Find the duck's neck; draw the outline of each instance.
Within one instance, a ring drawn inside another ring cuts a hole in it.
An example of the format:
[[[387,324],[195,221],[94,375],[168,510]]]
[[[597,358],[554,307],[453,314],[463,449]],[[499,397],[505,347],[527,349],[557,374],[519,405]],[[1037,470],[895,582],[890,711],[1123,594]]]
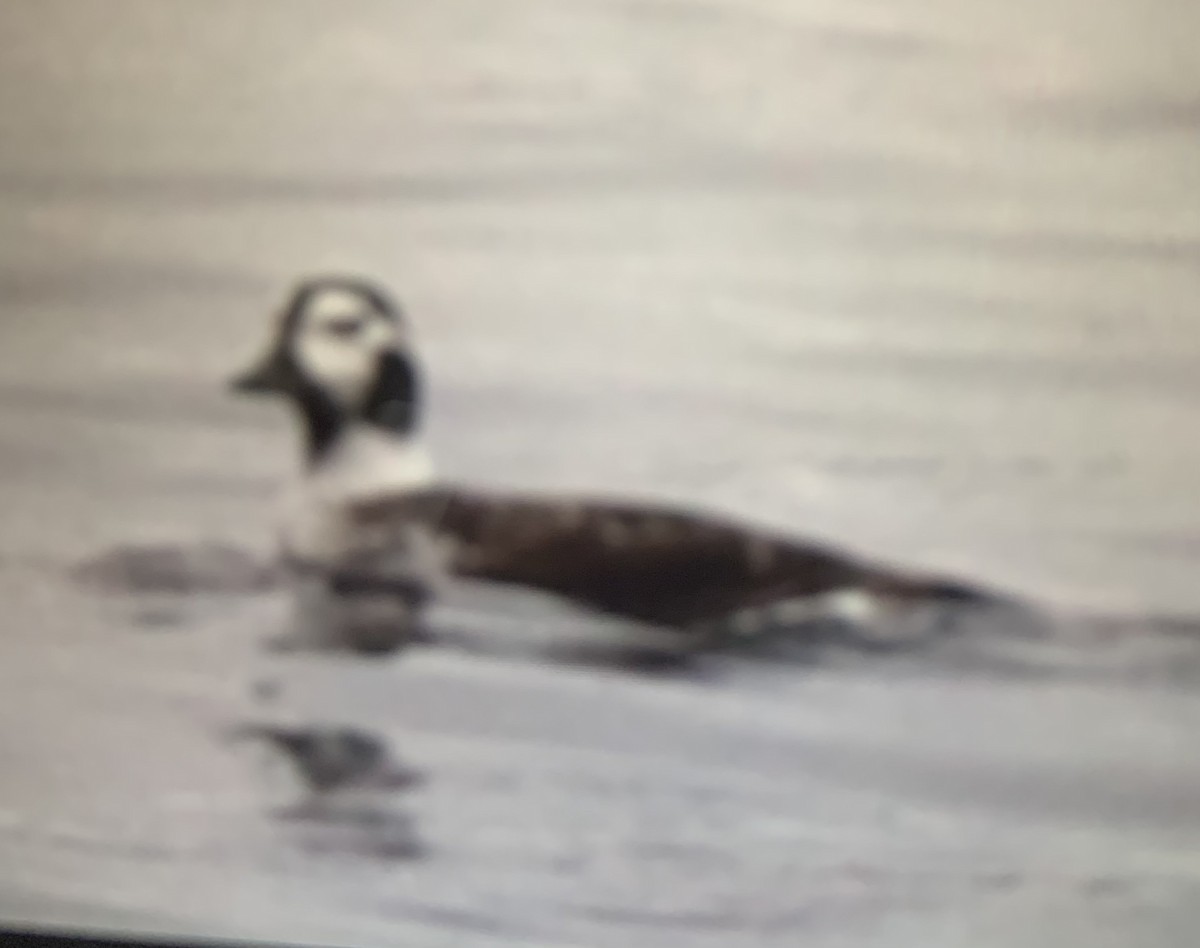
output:
[[[394,486],[400,488],[426,483],[432,479],[431,465],[420,436],[420,411],[422,388],[419,369],[412,355],[393,350],[380,354],[373,380],[360,404],[350,412],[319,386],[302,383],[292,395],[304,433],[307,477],[315,483],[366,483],[365,491]]]
[[[435,473],[430,454],[423,440],[416,433],[401,434],[370,423],[354,422],[345,425],[320,456],[310,462],[305,475],[305,491],[329,501],[348,501],[387,492],[400,492],[427,487],[433,482]]]

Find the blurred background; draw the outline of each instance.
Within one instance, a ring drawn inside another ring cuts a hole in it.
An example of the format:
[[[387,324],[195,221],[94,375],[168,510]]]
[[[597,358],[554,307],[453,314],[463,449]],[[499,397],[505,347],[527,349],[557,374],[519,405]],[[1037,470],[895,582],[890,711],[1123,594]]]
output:
[[[500,485],[616,490],[696,504],[1020,589],[1059,607],[1132,616],[1198,612],[1200,352],[1200,8],[1181,0],[507,0],[256,0],[5,0],[0,7],[0,572],[10,616],[0,649],[4,693],[0,833],[7,915],[361,944],[566,944],[1193,945],[1200,831],[1194,752],[1200,710],[1186,689],[789,672],[716,691],[426,655],[397,663],[397,692],[377,705],[435,774],[422,818],[448,856],[401,871],[293,860],[255,817],[251,774],[206,739],[260,604],[205,601],[175,615],[189,635],[131,636],[132,605],[96,601],[62,584],[61,565],[120,542],[220,540],[269,549],[277,486],[296,461],[284,413],[228,400],[222,383],[266,338],[268,314],[301,273],[352,270],[388,284],[408,308],[433,384],[429,436],[446,475]]]

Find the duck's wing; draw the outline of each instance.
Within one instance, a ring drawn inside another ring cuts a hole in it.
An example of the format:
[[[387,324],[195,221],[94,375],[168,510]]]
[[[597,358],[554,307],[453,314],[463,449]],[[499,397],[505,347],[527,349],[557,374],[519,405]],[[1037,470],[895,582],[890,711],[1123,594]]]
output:
[[[647,505],[565,497],[512,495],[449,486],[358,503],[349,512],[355,533],[364,539],[357,560],[368,563],[372,550],[383,551],[397,532],[421,524],[443,542],[446,567],[455,576],[539,590],[611,615],[663,625],[691,626],[780,601],[851,589],[911,597],[970,598],[974,592],[969,586],[912,576],[871,565],[832,546],[780,538],[754,528],[695,513]]]

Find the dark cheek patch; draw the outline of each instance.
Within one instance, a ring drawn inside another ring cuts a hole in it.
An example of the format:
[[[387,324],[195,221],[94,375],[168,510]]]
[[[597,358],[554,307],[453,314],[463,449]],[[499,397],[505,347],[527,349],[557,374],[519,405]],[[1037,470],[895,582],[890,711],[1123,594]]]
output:
[[[421,404],[421,383],[416,365],[411,357],[393,350],[383,353],[380,357],[375,381],[367,395],[362,412],[364,420],[374,423],[389,430],[405,433],[413,431],[418,427]]]

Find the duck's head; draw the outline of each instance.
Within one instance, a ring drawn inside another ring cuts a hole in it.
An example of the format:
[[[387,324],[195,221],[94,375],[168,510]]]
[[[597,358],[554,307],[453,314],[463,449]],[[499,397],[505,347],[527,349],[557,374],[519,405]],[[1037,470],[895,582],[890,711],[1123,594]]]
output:
[[[420,423],[421,379],[405,319],[399,306],[381,287],[361,278],[330,276],[304,280],[291,293],[277,318],[275,333],[264,355],[250,368],[231,380],[231,388],[239,394],[280,396],[291,402],[298,412],[306,434],[308,460],[313,463],[321,458],[350,426],[372,426],[400,436],[415,435]]]

